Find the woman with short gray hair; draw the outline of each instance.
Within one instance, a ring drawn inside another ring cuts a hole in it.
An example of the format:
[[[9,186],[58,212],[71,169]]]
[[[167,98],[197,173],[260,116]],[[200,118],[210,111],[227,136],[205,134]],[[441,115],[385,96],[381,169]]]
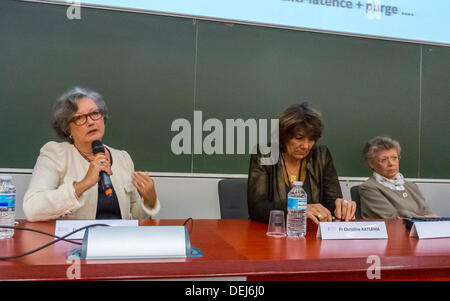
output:
[[[387,136],[377,136],[368,141],[362,150],[367,163],[374,173],[369,179],[360,186],[361,210],[362,217],[368,219],[384,219],[399,218],[422,217],[435,217],[426,203],[424,198],[416,184],[412,182],[404,180],[403,176],[399,171],[399,164],[401,149],[399,142]]]
[[[48,142],[41,148],[40,153],[34,168],[32,178],[28,189],[24,197],[23,208],[28,221],[41,221],[59,219],[145,219],[156,214],[159,210],[160,206],[152,179],[148,176],[148,172],[135,172],[133,162],[128,153],[102,144],[106,122],[109,118],[108,110],[102,96],[98,93],[88,89],[77,87],[73,87],[59,97],[53,107],[53,120],[52,125],[58,136],[63,142]],[[103,185],[106,180],[101,181],[101,175],[106,173],[109,177],[110,181],[109,185]]]
[[[59,138],[68,142],[73,143],[73,138],[70,134],[70,125],[72,117],[77,111],[78,106],[77,104],[80,99],[85,98],[91,99],[102,113],[102,117],[105,124],[109,117],[108,110],[102,96],[98,93],[81,87],[73,87],[58,98],[53,107],[53,119],[52,126]]]

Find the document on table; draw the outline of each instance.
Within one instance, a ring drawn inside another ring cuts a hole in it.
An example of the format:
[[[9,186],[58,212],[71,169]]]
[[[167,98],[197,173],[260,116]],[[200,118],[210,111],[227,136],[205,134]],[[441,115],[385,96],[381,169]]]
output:
[[[78,229],[89,225],[96,224],[105,224],[111,226],[134,226],[134,227],[138,226],[138,220],[124,220],[119,219],[115,220],[57,220],[55,227],[55,236],[61,237],[70,233]],[[81,230],[66,238],[67,239],[83,239],[84,234],[85,230]]]

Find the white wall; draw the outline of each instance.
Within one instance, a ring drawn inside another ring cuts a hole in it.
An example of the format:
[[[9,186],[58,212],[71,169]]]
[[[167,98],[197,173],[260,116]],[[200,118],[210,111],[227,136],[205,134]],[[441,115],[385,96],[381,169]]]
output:
[[[161,211],[154,217],[160,219],[184,219],[190,217],[197,219],[216,219],[220,218],[220,212],[218,192],[218,183],[223,177],[232,178],[246,178],[246,175],[191,174],[169,173],[152,173],[151,175],[155,182],[156,189],[161,205]],[[429,206],[437,215],[450,217],[450,180],[446,180],[438,179],[434,180],[426,179],[407,179],[417,183],[426,199]],[[13,177],[13,181],[17,189],[16,206],[16,217],[19,219],[25,218],[22,208],[22,203],[23,197],[31,177],[32,170],[18,169],[0,169],[0,174],[11,174]],[[361,184],[367,178],[340,177],[340,183],[345,198],[351,199],[350,194],[350,187]]]

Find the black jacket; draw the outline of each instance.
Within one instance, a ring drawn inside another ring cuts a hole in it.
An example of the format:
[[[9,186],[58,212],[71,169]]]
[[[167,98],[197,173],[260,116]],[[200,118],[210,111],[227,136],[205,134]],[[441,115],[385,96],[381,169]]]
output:
[[[248,178],[247,197],[250,219],[267,223],[269,216],[271,210],[283,210],[287,213],[287,197],[288,189],[284,180],[283,169],[281,158],[273,165],[259,165],[259,159],[264,156],[259,154],[251,154]],[[309,183],[310,191],[305,189],[308,194],[308,203],[320,203],[334,214],[335,206],[335,200],[342,197],[342,193],[337,174],[330,152],[326,146],[321,146],[315,145],[311,150],[306,160],[307,173],[309,178]]]

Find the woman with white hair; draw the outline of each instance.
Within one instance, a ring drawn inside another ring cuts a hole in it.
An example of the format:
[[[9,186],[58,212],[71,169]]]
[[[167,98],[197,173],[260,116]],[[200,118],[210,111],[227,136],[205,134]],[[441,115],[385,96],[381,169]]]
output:
[[[436,217],[427,205],[416,183],[405,181],[403,176],[399,171],[399,164],[401,149],[400,144],[395,140],[389,137],[377,136],[366,143],[363,151],[365,159],[369,166],[373,171],[373,175],[359,187],[361,202],[361,214],[364,219],[383,219],[400,218],[423,217]]]
[[[53,109],[53,127],[57,134],[64,142],[58,142],[50,141],[43,146],[34,168],[32,178],[28,189],[24,197],[23,208],[28,221],[40,221],[60,219],[144,219],[154,215],[159,211],[160,205],[157,198],[153,180],[149,177],[147,172],[135,172],[133,161],[126,151],[114,149],[101,143],[106,129],[105,125],[109,117],[108,110],[101,95],[96,92],[78,87],[73,87],[59,98],[56,102]],[[103,187],[100,180],[101,171],[109,175],[112,185]],[[93,142],[98,143],[102,151],[98,153],[93,151]]]

